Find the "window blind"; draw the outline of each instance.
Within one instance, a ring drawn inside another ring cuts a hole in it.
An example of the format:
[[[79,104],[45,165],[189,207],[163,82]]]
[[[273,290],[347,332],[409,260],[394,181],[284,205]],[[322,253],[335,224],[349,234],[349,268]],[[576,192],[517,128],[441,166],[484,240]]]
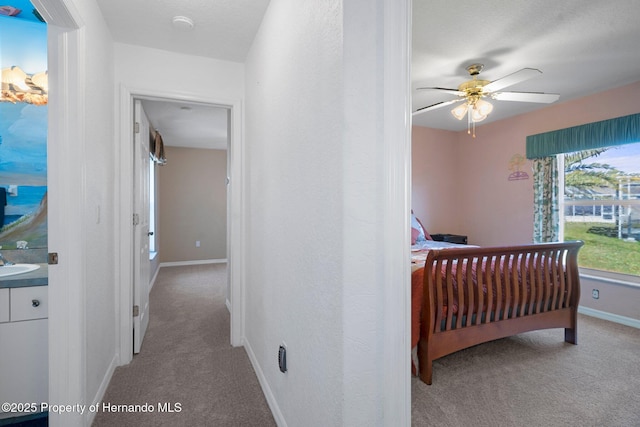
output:
[[[527,136],[526,141],[526,158],[531,159],[584,150],[640,142],[640,113],[591,123],[558,130]]]

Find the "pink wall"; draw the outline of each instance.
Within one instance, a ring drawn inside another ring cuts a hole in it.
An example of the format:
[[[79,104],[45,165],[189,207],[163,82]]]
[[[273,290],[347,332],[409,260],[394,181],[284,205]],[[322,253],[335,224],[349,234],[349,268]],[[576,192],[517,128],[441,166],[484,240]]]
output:
[[[632,84],[574,100],[558,103],[531,113],[477,127],[475,140],[464,131],[457,133],[418,127],[414,127],[412,132],[413,202],[414,209],[430,232],[444,232],[468,235],[470,243],[486,246],[532,242],[533,202],[531,161],[526,160],[521,169],[529,174],[529,180],[508,181],[510,161],[515,154],[525,155],[526,136],[544,132],[640,112],[640,81]]]
[[[456,233],[462,230],[458,223],[458,218],[451,214],[456,204],[457,197],[454,190],[458,184],[456,180],[456,156],[457,133],[443,130],[414,126],[412,130],[412,209],[429,233]]]

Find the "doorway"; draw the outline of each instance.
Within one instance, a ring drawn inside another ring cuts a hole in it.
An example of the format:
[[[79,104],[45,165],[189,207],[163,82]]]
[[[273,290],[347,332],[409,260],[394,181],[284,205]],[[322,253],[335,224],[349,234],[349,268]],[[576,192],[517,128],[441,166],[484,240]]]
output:
[[[237,346],[243,343],[242,306],[242,288],[241,277],[243,230],[241,213],[243,186],[242,179],[241,160],[243,143],[241,129],[241,101],[227,102],[195,96],[187,97],[182,94],[131,89],[122,86],[121,92],[120,119],[120,139],[122,143],[120,151],[120,182],[119,186],[121,200],[120,211],[121,225],[120,230],[119,309],[120,329],[119,364],[128,364],[133,356],[133,318],[131,314],[133,305],[134,249],[133,240],[134,232],[132,219],[134,211],[133,194],[132,190],[134,181],[133,166],[133,120],[134,100],[139,99],[148,102],[172,103],[182,105],[198,105],[210,108],[222,108],[229,112],[226,116],[228,135],[226,140],[227,146],[227,173],[226,250],[228,277],[227,305],[231,313],[231,345]]]
[[[134,354],[139,352],[149,316],[148,296],[160,266],[170,266],[219,263],[227,263],[227,230],[228,208],[227,191],[229,139],[229,107],[167,99],[134,98],[134,105],[134,219],[133,284],[134,306]],[[156,246],[150,255],[147,247]],[[152,230],[151,224],[157,224]]]

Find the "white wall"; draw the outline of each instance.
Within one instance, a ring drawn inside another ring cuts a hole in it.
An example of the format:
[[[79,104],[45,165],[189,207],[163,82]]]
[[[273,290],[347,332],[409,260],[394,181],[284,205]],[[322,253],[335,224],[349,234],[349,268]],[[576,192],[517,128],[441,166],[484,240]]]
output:
[[[85,25],[85,67],[87,79],[85,89],[85,120],[83,148],[84,160],[78,167],[82,168],[84,177],[84,239],[82,243],[86,259],[86,331],[87,361],[86,394],[88,402],[93,402],[98,398],[106,376],[113,367],[116,343],[115,316],[115,241],[116,235],[114,206],[118,199],[115,183],[114,117],[113,74],[113,55],[112,40],[96,3],[78,2]]]
[[[246,341],[288,425],[340,425],[342,406],[342,296],[342,210],[343,206],[341,118],[341,13],[335,2],[299,3],[272,0],[246,62],[246,121],[247,209],[247,259],[251,260],[251,266],[246,272]],[[279,373],[276,361],[278,347],[284,340],[288,346],[288,373]]]
[[[402,354],[407,312],[399,313],[394,331],[386,330],[385,306],[392,304],[392,298],[385,300],[385,285],[394,297],[409,289],[401,274],[386,282],[385,248],[397,248],[394,254],[402,258],[403,249],[408,253],[408,227],[402,218],[395,239],[384,240],[388,222],[386,192],[398,185],[405,196],[405,182],[385,181],[386,149],[385,84],[387,75],[394,76],[392,66],[385,70],[383,24],[394,15],[382,7],[385,2],[355,1],[308,1],[304,2],[272,0],[246,62],[246,146],[247,194],[246,259],[251,261],[246,271],[246,347],[279,424],[295,426],[360,425],[404,425],[406,421],[385,406],[388,402],[408,403],[408,390],[395,388],[392,380],[408,375],[408,343],[404,342],[407,353],[387,364],[387,349]],[[276,355],[281,342],[288,344],[288,373],[279,373]],[[402,129],[392,137],[395,151],[403,153],[405,136]],[[408,197],[390,209],[407,215]],[[396,346],[385,348],[385,333],[399,338]],[[406,122],[402,103],[395,111],[399,120]],[[386,383],[386,365],[393,379]],[[408,270],[405,265],[400,261],[400,271]],[[402,11],[402,1],[393,6]],[[402,46],[394,46],[395,52],[402,52]],[[410,167],[403,164],[401,172]]]
[[[234,101],[241,99],[244,93],[244,64],[180,54],[138,46],[115,43],[115,75],[116,85],[124,85],[134,92],[150,92],[162,97],[164,95],[177,99],[186,98],[214,98],[223,100]],[[188,78],[182,78],[187,71]]]

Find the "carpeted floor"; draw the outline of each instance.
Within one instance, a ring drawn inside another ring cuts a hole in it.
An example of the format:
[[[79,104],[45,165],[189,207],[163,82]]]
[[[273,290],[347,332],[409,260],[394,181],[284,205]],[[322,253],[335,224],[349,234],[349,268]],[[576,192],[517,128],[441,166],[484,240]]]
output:
[[[579,314],[578,346],[565,343],[562,329],[535,331],[473,347],[434,361],[433,385],[426,385],[416,377],[412,379],[412,425],[433,427],[446,426],[537,427],[574,426],[585,427],[614,426],[627,427],[640,426],[640,330]]]
[[[150,296],[151,312],[149,326],[140,352],[129,365],[117,368],[102,402],[112,405],[149,405],[133,412],[118,409],[113,412],[100,411],[95,418],[93,426],[275,426],[274,420],[244,348],[231,348],[229,336],[229,313],[225,305],[226,285],[226,264],[210,264],[161,268]],[[154,411],[143,412],[152,406]]]
[[[536,331],[476,346],[434,361],[433,385],[427,386],[416,377],[412,378],[412,425],[435,427],[477,426],[508,427],[603,426],[640,427],[640,330],[581,315],[579,319],[579,346],[564,343],[562,329]],[[117,368],[103,401],[112,405],[151,404],[154,412],[98,412],[93,426],[275,426],[274,421],[244,348],[232,348],[229,343],[229,313],[225,305],[226,265],[162,267],[150,296],[151,308],[150,324],[141,351],[128,366]],[[176,412],[160,412],[171,408]]]

